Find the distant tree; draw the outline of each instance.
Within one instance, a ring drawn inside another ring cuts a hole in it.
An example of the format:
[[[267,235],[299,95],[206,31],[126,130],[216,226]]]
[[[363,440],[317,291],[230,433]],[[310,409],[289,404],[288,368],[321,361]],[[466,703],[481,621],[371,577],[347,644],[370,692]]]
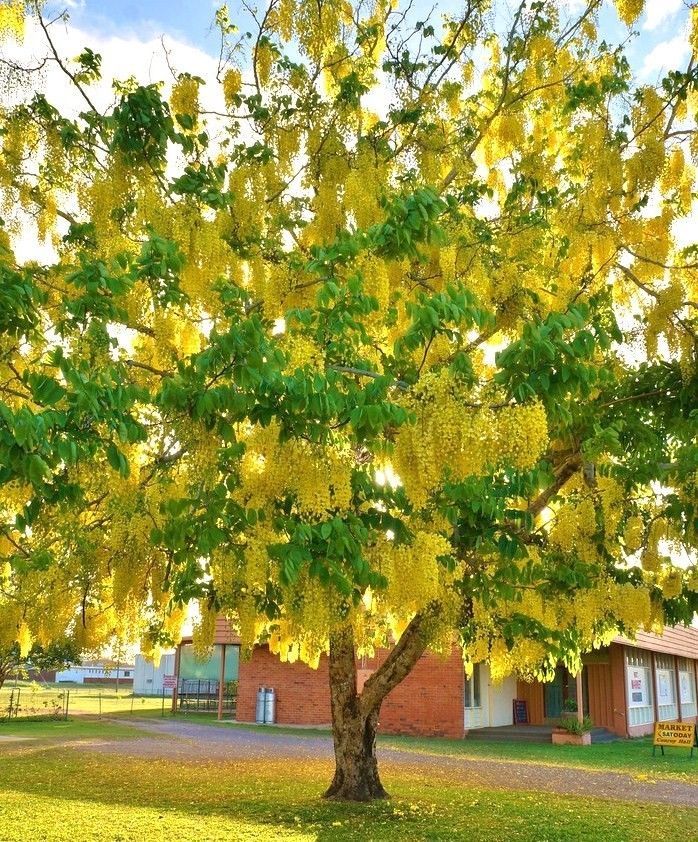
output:
[[[40,672],[65,669],[72,664],[80,664],[80,653],[74,643],[69,640],[53,641],[45,647],[35,643],[27,655],[22,655],[19,643],[15,642],[9,646],[0,646],[0,689],[8,678],[15,675],[22,678],[26,678],[32,669]]]
[[[420,3],[398,10],[390,1],[274,0],[254,17],[256,31],[239,35],[224,6],[217,15],[223,49],[211,106],[202,79],[177,69],[168,98],[161,85],[116,81],[112,106],[100,76],[100,57],[87,47],[75,61],[61,59],[47,22],[34,12],[48,42],[48,59],[73,83],[82,111],[62,113],[12,60],[2,65],[15,80],[31,81],[22,99],[15,84],[2,113],[0,180],[6,224],[0,256],[0,500],[7,564],[0,624],[25,643],[69,628],[81,649],[143,633],[151,648],[177,636],[184,602],[200,599],[196,646],[209,646],[218,613],[235,622],[246,648],[263,641],[284,660],[328,658],[337,771],[327,795],[360,800],[384,795],[374,752],[380,704],[427,650],[462,646],[466,665],[487,660],[495,678],[511,672],[546,678],[559,662],[578,670],[582,654],[618,633],[691,620],[698,603],[696,477],[698,246],[678,247],[674,225],[691,211],[695,185],[697,77],[695,57],[656,86],[636,82],[624,54],[597,33],[602,0],[591,0],[571,19],[557,2],[523,2],[509,14],[502,4],[466,0],[458,12],[432,21]],[[17,265],[10,239],[31,224],[55,246],[55,260]],[[355,656],[389,644],[391,652],[358,694]],[[626,24],[637,19],[644,4],[619,0],[615,7]]]

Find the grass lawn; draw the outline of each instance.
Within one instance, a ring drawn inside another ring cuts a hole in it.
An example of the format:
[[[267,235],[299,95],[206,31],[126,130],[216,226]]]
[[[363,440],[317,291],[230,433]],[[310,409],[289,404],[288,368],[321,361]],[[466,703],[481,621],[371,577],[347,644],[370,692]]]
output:
[[[39,721],[15,720],[0,722],[0,758],[3,758],[3,745],[10,745],[9,739],[5,744],[2,737],[11,738],[13,742],[20,739],[28,744],[38,742],[43,746],[55,743],[102,739],[106,738],[110,740],[140,736],[142,732],[130,726],[126,722],[117,724],[92,718],[77,718],[66,721],[43,720]],[[5,765],[0,765],[1,770]],[[0,785],[2,777],[0,773]]]
[[[128,735],[128,724],[70,721],[63,723],[16,723],[0,727],[0,734],[34,736],[32,741],[0,744],[0,841],[7,842],[98,840],[163,840],[167,839],[236,840],[450,840],[593,840],[608,842],[656,839],[659,831],[666,842],[698,838],[698,809],[678,808],[462,786],[441,770],[383,764],[383,779],[394,797],[387,801],[363,805],[328,803],[317,797],[331,777],[331,763],[312,758],[290,765],[288,759],[210,761],[197,759],[189,761],[142,758],[90,751],[86,743],[71,745],[71,741],[99,737],[100,742]]]
[[[664,757],[658,748],[656,756],[652,756],[652,737],[581,746],[556,746],[544,743],[509,743],[385,736],[380,741],[381,745],[395,749],[422,753],[474,758],[483,758],[551,765],[573,766],[581,769],[611,771],[628,773],[640,780],[651,778],[676,779],[698,783],[698,750],[694,749],[692,759],[689,749],[666,748]]]

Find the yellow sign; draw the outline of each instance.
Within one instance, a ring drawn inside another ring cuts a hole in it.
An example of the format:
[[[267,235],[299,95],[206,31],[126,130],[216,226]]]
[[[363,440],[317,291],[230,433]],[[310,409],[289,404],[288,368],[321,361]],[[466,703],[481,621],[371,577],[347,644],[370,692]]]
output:
[[[668,746],[693,748],[696,743],[696,725],[692,724],[675,722],[656,722],[654,732],[654,746]]]

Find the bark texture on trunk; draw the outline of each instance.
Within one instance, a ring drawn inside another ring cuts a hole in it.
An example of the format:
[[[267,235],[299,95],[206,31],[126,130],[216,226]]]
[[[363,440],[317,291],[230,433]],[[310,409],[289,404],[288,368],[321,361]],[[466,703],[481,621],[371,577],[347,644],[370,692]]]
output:
[[[435,602],[415,616],[385,661],[367,681],[361,694],[357,694],[356,658],[352,626],[346,626],[332,633],[330,638],[329,673],[335,759],[335,776],[324,797],[363,802],[388,796],[379,778],[375,745],[380,707],[387,694],[406,677],[425,650],[429,639],[428,628],[430,620],[437,616],[440,606]]]
[[[387,796],[380,781],[375,750],[375,741],[379,707],[369,711],[363,711],[360,696],[357,692],[356,665],[353,631],[349,625],[332,633],[330,640],[329,673],[335,759],[336,764],[334,778],[324,797],[356,801],[366,801]]]
[[[4,662],[0,664],[0,690],[7,679],[10,675],[14,664],[10,662]]]

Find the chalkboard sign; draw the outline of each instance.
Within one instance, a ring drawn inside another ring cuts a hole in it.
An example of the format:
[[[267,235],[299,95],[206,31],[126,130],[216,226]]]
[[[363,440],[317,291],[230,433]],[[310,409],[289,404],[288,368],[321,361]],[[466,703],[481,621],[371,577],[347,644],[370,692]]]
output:
[[[513,699],[513,725],[524,724],[529,724],[527,701],[519,699]]]

